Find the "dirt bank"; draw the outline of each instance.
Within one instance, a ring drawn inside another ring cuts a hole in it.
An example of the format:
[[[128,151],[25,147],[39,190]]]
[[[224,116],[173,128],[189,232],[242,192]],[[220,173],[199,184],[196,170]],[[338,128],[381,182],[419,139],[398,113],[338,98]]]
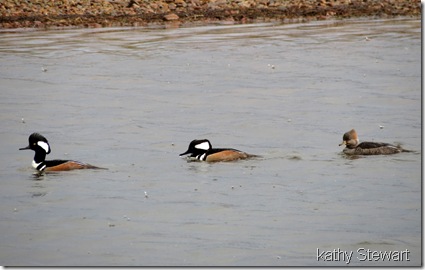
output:
[[[0,4],[0,28],[39,28],[62,27],[100,27],[123,26],[141,26],[155,24],[178,27],[182,24],[220,22],[233,23],[241,23],[269,21],[320,20],[332,18],[415,16],[421,17],[421,1],[403,0],[235,0],[231,1],[227,0],[60,0],[56,1],[46,0],[29,0],[25,1],[3,0]]]

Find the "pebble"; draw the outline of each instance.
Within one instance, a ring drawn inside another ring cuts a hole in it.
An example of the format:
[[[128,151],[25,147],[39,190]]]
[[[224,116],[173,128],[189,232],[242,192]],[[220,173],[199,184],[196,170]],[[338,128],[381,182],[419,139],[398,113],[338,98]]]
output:
[[[174,13],[170,13],[170,14],[165,15],[164,18],[166,21],[171,21],[180,19],[179,18],[179,16]]]

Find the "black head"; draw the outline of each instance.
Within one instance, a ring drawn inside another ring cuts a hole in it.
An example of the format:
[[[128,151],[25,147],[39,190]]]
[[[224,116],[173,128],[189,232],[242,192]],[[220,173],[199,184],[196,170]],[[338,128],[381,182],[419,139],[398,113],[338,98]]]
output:
[[[45,137],[38,133],[34,133],[30,135],[28,141],[29,141],[29,145],[26,147],[18,149],[21,150],[25,150],[30,149],[37,152],[42,151],[46,154],[49,154],[51,151],[50,145]]]
[[[212,149],[212,146],[208,139],[202,139],[200,140],[194,140],[190,143],[188,148],[187,151],[179,155],[181,156],[189,154],[193,157],[197,156],[206,152],[211,149]]]

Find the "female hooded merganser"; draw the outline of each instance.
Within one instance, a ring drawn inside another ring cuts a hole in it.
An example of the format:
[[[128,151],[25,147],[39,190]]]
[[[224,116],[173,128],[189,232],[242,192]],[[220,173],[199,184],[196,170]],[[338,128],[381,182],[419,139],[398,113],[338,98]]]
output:
[[[234,149],[230,148],[216,148],[218,149],[213,148],[209,140],[205,139],[199,140],[193,140],[189,145],[188,150],[180,155],[181,156],[190,154],[189,158],[196,159],[202,161],[213,162],[228,161],[232,161],[241,159],[245,159],[255,157],[259,157],[256,155],[248,154],[244,152]]]
[[[412,152],[409,150],[403,149],[402,147],[393,145],[388,143],[370,142],[365,142],[359,143],[359,140],[356,131],[353,129],[343,134],[343,142],[338,146],[344,145],[347,147],[342,151],[346,154],[351,155],[381,155],[394,154],[402,152]]]
[[[34,159],[32,162],[32,167],[36,169],[40,172],[47,171],[65,171],[77,169],[104,169],[102,168],[72,160],[45,160],[46,155],[50,153],[51,151],[50,145],[45,137],[38,133],[34,133],[29,136],[29,145],[26,147],[18,149],[21,150],[25,150],[30,149],[36,152],[35,153]]]

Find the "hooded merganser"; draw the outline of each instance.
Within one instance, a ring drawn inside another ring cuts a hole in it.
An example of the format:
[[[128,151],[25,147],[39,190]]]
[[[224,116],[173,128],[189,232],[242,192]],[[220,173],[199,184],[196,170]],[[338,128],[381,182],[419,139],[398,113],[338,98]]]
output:
[[[412,151],[404,149],[400,146],[396,146],[388,143],[370,142],[364,142],[360,143],[357,134],[357,132],[353,129],[343,134],[343,142],[338,146],[344,145],[347,147],[342,151],[346,154],[351,155],[381,155],[394,154],[402,152],[410,152]]]
[[[218,149],[213,148],[209,140],[205,139],[199,140],[193,140],[189,145],[188,150],[180,155],[181,156],[190,154],[190,158],[202,161],[213,162],[228,161],[232,161],[241,159],[245,159],[255,157],[259,157],[256,155],[248,154],[244,152],[234,149],[230,148],[216,148]]]
[[[45,160],[46,155],[50,153],[51,151],[50,145],[45,137],[38,133],[34,133],[29,136],[29,145],[26,147],[18,149],[21,150],[25,150],[29,149],[35,151],[34,159],[32,162],[32,167],[36,169],[40,172],[47,171],[65,171],[77,169],[105,169],[102,168],[72,160]]]

